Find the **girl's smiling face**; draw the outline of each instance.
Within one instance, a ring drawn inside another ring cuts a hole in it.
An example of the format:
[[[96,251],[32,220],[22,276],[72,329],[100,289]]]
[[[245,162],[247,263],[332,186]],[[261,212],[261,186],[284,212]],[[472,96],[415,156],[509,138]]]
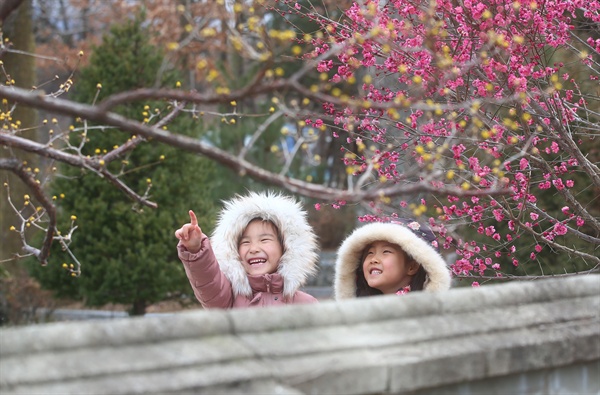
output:
[[[385,294],[392,294],[404,287],[409,285],[414,275],[419,270],[419,265],[416,261],[408,259],[408,255],[398,246],[384,241],[376,241],[367,247],[364,261],[362,262],[363,273],[368,285],[379,290]]]
[[[238,252],[245,270],[248,275],[259,275],[276,272],[283,253],[283,249],[279,239],[276,227],[270,222],[259,219],[255,219],[249,223],[243,233],[238,246]]]

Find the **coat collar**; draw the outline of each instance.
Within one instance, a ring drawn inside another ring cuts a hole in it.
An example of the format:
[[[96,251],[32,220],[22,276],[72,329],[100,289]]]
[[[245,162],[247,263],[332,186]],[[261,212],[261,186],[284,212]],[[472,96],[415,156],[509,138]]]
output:
[[[277,273],[273,273],[273,274],[255,275],[248,276],[248,280],[253,293],[261,292],[270,293],[282,293],[284,288],[284,281],[282,276]]]

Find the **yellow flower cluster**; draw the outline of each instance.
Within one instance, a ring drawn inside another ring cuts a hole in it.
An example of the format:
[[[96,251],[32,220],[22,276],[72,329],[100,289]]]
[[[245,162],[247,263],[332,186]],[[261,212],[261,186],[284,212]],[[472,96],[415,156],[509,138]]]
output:
[[[273,29],[268,32],[270,38],[272,38],[283,42],[288,42],[296,38],[296,33],[292,30],[279,30]]]

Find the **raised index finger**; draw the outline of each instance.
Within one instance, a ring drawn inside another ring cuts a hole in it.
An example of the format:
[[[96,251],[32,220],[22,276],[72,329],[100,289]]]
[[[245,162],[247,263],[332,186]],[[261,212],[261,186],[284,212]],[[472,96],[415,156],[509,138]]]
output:
[[[191,225],[196,226],[198,226],[198,223],[197,218],[195,214],[192,210],[189,210],[190,219],[191,223]]]

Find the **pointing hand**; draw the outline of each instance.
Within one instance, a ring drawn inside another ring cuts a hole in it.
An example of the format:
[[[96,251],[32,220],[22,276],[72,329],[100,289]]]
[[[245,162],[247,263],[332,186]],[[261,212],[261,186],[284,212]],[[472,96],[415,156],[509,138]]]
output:
[[[196,253],[200,250],[202,237],[202,233],[201,229],[198,225],[198,221],[194,212],[191,210],[189,211],[190,219],[190,223],[185,224],[179,229],[175,233],[175,237],[177,237],[186,248],[186,249],[192,253]]]

